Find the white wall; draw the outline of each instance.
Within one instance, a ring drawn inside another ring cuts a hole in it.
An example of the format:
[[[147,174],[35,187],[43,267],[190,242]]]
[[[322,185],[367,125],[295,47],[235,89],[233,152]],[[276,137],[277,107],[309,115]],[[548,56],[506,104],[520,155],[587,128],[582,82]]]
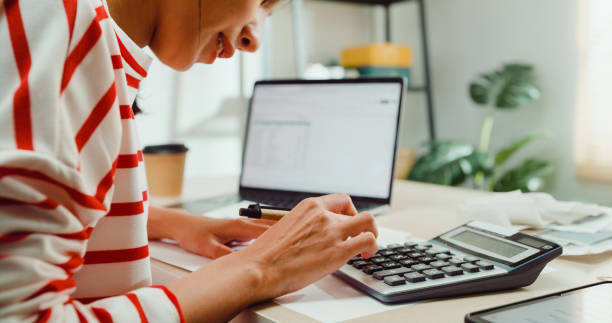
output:
[[[522,110],[498,113],[493,134],[492,149],[499,148],[513,139],[534,132],[548,132],[553,136],[550,140],[537,142],[520,156],[536,155],[547,158],[555,163],[556,169],[549,190],[560,199],[586,200],[611,205],[612,201],[612,186],[583,182],[576,179],[573,172],[573,117],[576,95],[576,0],[426,0],[434,89],[436,127],[439,137],[477,142],[484,112],[473,106],[467,95],[467,84],[477,73],[489,71],[505,62],[525,62],[535,65],[542,92],[540,100]],[[304,9],[305,36],[308,61],[325,63],[338,57],[342,47],[363,44],[381,39],[382,10],[348,4],[307,1]],[[276,77],[291,77],[295,73],[290,24],[290,10],[284,8],[271,17],[271,39],[272,75]],[[414,45],[415,49],[415,85],[422,81],[421,72],[418,23],[415,3],[396,4],[392,12],[392,41]],[[404,113],[401,145],[414,147],[427,138],[427,133],[423,95],[412,94],[407,98]]]
[[[238,54],[228,60],[219,60],[213,65],[196,65],[186,72],[176,72],[155,60],[149,70],[149,76],[142,82],[139,94],[139,104],[146,113],[136,117],[143,145],[160,144],[171,142],[184,142],[190,150],[187,155],[185,177],[234,175],[239,174],[242,146],[243,125],[246,113],[247,101],[253,81],[262,77],[262,54]],[[241,65],[243,70],[243,85],[240,84]]]

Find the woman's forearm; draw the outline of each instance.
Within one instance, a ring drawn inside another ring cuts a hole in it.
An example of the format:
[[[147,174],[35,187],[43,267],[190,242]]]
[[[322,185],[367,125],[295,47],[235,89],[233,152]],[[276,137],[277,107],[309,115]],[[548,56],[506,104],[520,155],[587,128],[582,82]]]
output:
[[[241,253],[237,252],[223,257],[182,278],[171,283],[167,286],[177,297],[183,313],[187,322],[226,322],[249,305],[265,299],[263,272],[255,262],[246,261]]]
[[[165,238],[172,239],[176,237],[177,232],[181,228],[177,228],[181,222],[181,217],[190,216],[186,211],[178,209],[171,209],[155,207],[149,207],[149,213],[147,223],[148,239],[161,239]]]
[[[167,286],[176,296],[187,322],[227,322],[241,310],[256,301],[262,298],[257,295],[261,288],[262,275],[260,269],[252,262],[246,260],[242,255],[232,254],[221,258],[171,283]],[[183,223],[187,223],[183,217],[193,216],[184,210],[150,207],[147,225],[149,239],[157,239],[166,238],[175,239]]]

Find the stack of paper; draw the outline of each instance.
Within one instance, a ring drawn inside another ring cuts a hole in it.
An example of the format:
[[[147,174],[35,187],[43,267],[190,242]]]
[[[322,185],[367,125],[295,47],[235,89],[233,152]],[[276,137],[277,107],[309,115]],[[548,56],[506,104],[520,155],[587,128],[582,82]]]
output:
[[[468,200],[457,209],[457,214],[461,221],[480,220],[504,226],[513,226],[520,229],[529,228],[541,230],[540,237],[556,242],[564,247],[563,255],[580,255],[601,253],[612,249],[612,217],[608,209],[597,205],[574,202],[558,201],[548,194],[544,193],[522,193],[518,191],[504,193],[497,193]]]

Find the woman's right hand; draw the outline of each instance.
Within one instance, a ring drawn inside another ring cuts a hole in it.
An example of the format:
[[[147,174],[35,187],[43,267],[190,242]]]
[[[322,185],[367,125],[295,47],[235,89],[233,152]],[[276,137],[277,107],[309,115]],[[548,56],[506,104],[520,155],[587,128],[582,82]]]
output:
[[[375,254],[378,248],[376,241],[377,232],[373,216],[366,212],[358,214],[349,197],[343,194],[335,194],[304,200],[278,222],[273,225],[248,247],[240,251],[231,253],[218,259],[194,272],[166,285],[176,296],[187,322],[227,322],[242,309],[254,303],[273,298],[299,289],[308,285],[335,271],[352,257],[360,253],[366,258]]]
[[[360,254],[367,258],[375,254],[378,249],[376,238],[378,233],[373,216],[368,212],[357,213],[349,196],[345,194],[334,194],[304,200],[290,212],[258,238],[253,244],[236,254],[243,261],[252,261],[261,271],[262,282],[259,295],[260,300],[273,298],[297,290],[314,282],[335,271],[355,255]]]

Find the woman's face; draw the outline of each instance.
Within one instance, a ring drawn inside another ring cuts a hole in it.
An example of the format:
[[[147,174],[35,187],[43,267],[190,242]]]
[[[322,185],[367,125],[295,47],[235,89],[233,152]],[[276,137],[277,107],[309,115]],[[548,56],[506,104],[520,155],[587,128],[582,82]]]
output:
[[[150,47],[161,61],[172,68],[179,70],[186,70],[197,62],[212,64],[216,58],[230,58],[238,50],[253,52],[259,48],[263,24],[265,19],[280,0],[160,0],[157,23]]]

